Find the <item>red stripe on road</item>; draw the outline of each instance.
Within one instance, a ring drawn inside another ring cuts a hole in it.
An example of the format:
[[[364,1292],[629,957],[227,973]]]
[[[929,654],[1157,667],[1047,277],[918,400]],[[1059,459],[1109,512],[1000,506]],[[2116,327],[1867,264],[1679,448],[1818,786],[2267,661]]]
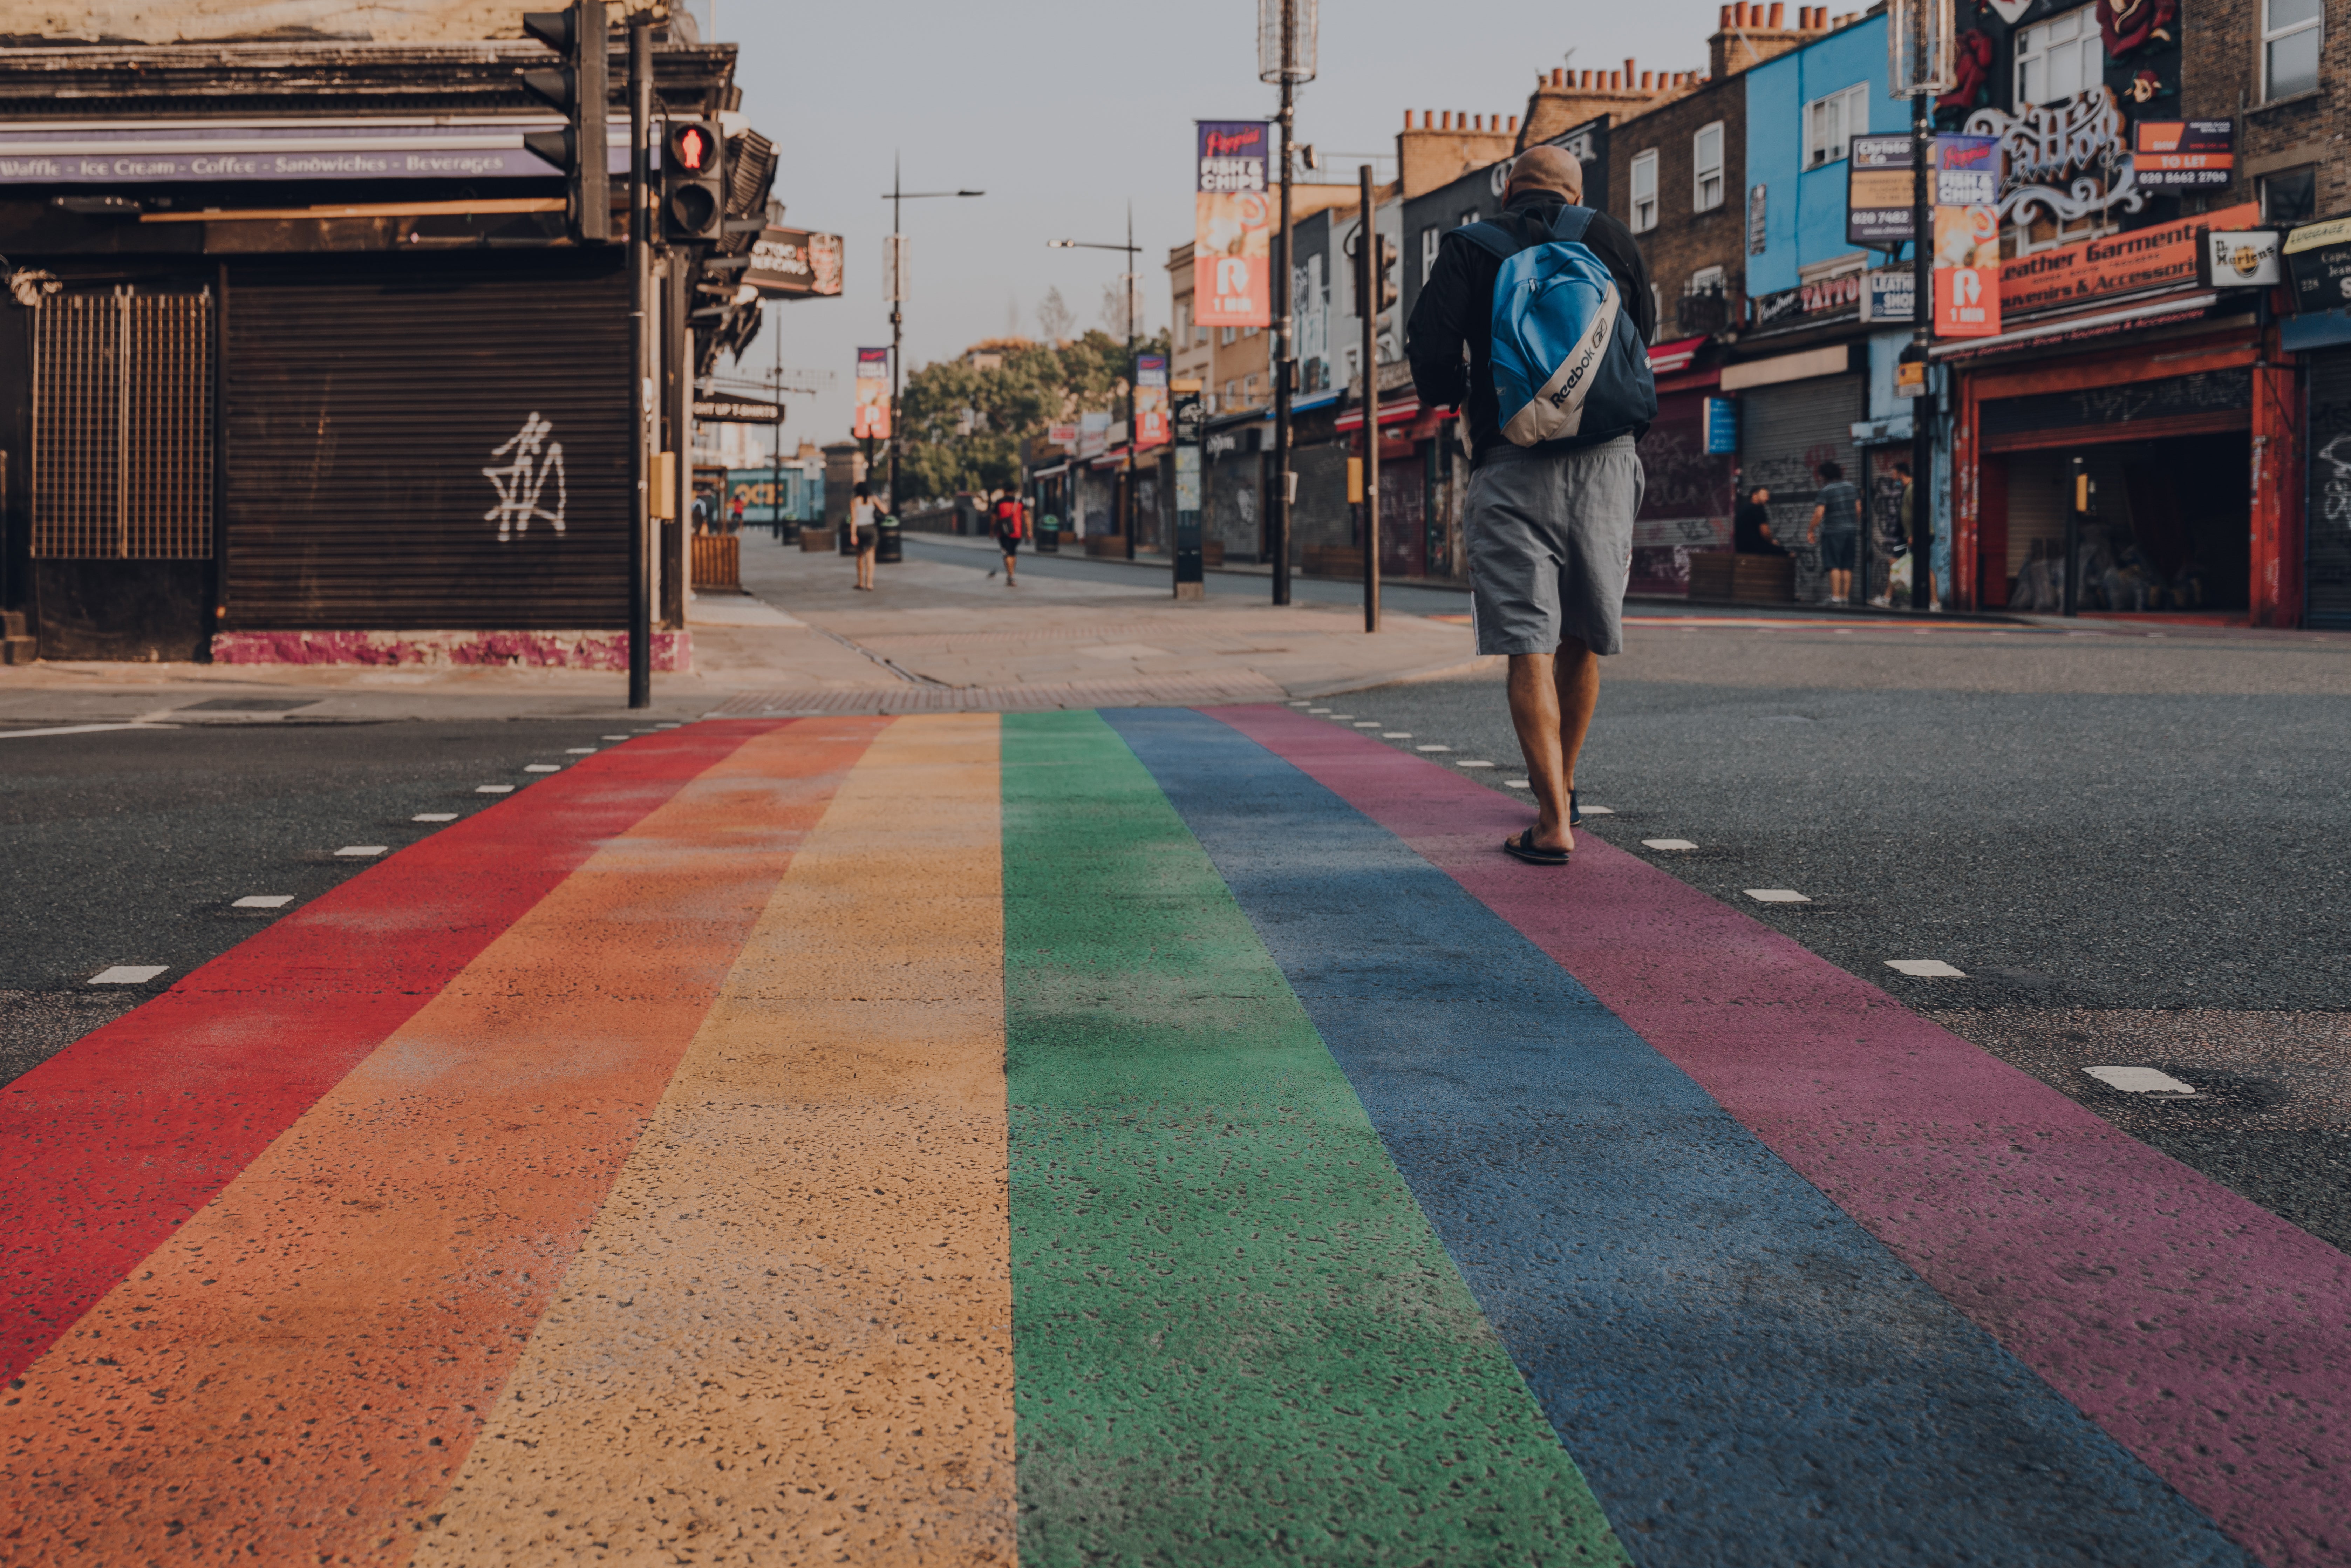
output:
[[[587,759],[380,862],[193,972],[168,991],[87,1037],[0,1091],[0,1377],[20,1373],[111,1285],[215,1194],[322,1094],[408,1019],[491,942],[610,839],[636,824],[693,779],[774,722],[706,722],[633,741]]]
[[[1529,821],[1528,808],[1438,767],[1282,707],[1213,710],[1399,837],[1515,926],[1919,1274],[2273,1568],[2346,1562],[2342,1478],[2351,1472],[2351,1259],[2161,1153],[1759,923],[1586,832],[1568,870],[1520,865],[1497,847]]]

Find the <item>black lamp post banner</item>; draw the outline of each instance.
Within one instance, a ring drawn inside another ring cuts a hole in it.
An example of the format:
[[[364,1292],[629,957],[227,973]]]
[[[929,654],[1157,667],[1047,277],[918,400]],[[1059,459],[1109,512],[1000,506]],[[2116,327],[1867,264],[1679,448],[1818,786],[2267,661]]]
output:
[[[1206,431],[1205,402],[1198,392],[1176,392],[1171,403],[1175,466],[1175,537],[1173,546],[1175,593],[1177,598],[1204,597],[1204,559],[1202,531],[1202,496]],[[1185,593],[1186,585],[1194,585],[1195,592]]]

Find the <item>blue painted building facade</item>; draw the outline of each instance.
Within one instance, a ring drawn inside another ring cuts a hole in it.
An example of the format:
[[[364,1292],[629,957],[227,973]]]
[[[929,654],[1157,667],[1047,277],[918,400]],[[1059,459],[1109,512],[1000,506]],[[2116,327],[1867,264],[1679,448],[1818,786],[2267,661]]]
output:
[[[1829,162],[1810,162],[1807,107],[1857,88],[1866,123],[1844,125],[1844,134],[1899,133],[1907,129],[1907,102],[1886,97],[1886,18],[1879,14],[1750,68],[1746,80],[1747,148],[1746,192],[1751,225],[1758,190],[1762,195],[1764,246],[1758,251],[1750,230],[1746,272],[1750,298],[1797,288],[1802,270],[1853,251],[1844,239],[1846,164],[1841,154]]]

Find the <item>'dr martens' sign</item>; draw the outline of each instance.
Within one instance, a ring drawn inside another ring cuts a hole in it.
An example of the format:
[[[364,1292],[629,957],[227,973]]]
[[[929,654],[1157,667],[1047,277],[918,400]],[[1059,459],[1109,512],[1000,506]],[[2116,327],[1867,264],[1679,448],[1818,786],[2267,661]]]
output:
[[[2258,222],[2258,206],[2248,204],[2184,220],[2096,239],[2005,262],[2001,268],[2000,306],[2004,317],[2053,309],[2105,297],[2177,285],[2194,285],[2199,278],[2202,254],[2198,240],[2199,229],[2250,228]]]

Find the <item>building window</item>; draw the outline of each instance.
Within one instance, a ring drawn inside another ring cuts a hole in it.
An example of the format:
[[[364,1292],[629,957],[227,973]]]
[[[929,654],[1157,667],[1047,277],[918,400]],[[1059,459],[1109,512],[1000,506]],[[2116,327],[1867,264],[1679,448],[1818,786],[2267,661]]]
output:
[[[1235,341],[1237,329],[1231,326],[1226,326],[1221,330],[1221,340],[1223,345],[1229,346]]]
[[[1238,379],[1228,379],[1225,389],[1225,399],[1228,403],[1238,400],[1239,384]]]
[[[2263,101],[2273,101],[2317,89],[2323,27],[2323,0],[2263,0],[2262,63]]]
[[[1657,193],[1658,152],[1653,149],[1638,153],[1631,162],[1630,191],[1631,201],[1630,229],[1636,234],[1647,232],[1656,227],[1658,213]]]
[[[2312,165],[2283,171],[2261,178],[2260,195],[2263,223],[2282,227],[2310,222],[2315,215],[2315,170]]]
[[[1844,159],[1850,137],[1867,132],[1867,84],[1858,84],[1809,103],[1805,109],[1806,168],[1817,167]]]
[[[1421,229],[1420,240],[1422,283],[1426,284],[1433,270],[1441,239],[1441,230],[1433,225]]]
[[[2086,5],[2017,32],[2014,75],[2014,102],[2020,108],[2058,101],[2101,85],[2105,59],[2094,6]],[[2307,0],[2314,7],[2320,0]]]
[[[1700,213],[1714,210],[1723,204],[1725,193],[1724,162],[1724,125],[1719,121],[1701,128],[1692,139],[1693,177],[1692,211]]]
[[[1461,211],[1457,219],[1457,226],[1467,226],[1480,222],[1479,210],[1474,207]]]

